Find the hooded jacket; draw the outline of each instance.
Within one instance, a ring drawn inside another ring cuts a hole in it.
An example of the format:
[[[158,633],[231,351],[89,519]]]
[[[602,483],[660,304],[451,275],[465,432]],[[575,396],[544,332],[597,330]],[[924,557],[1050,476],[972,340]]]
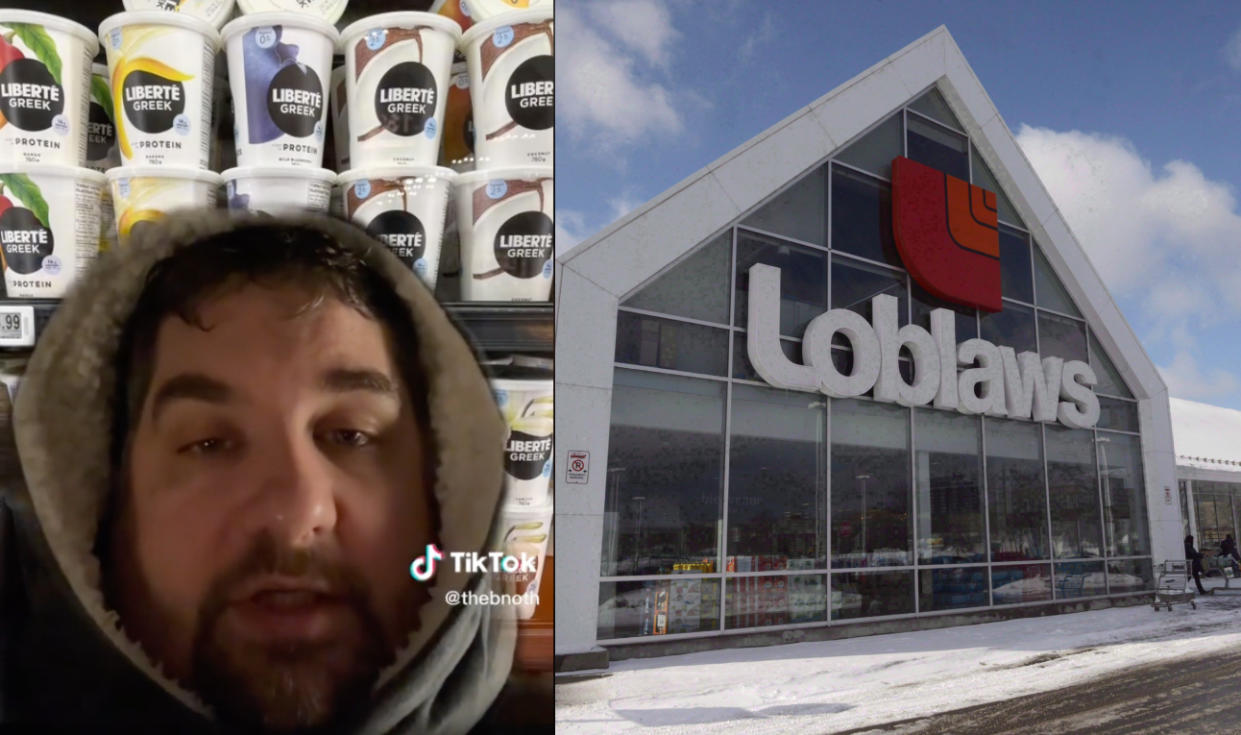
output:
[[[119,337],[132,312],[151,266],[183,245],[260,220],[217,212],[192,212],[166,218],[137,234],[125,248],[102,255],[60,304],[33,352],[12,413],[0,411],[0,610],[0,723],[69,725],[91,730],[194,733],[218,731],[212,712],[194,693],[172,678],[125,633],[117,614],[103,602],[100,563],[92,551],[109,487],[109,450]],[[497,547],[497,512],[501,497],[503,422],[471,346],[417,277],[383,246],[345,222],[307,215],[283,220],[320,229],[365,258],[393,287],[408,307],[418,338],[438,456],[435,492],[443,549],[484,551]],[[447,592],[500,590],[489,575],[458,573],[441,562],[420,615],[421,624],[379,677],[362,733],[466,733],[482,717],[503,686],[512,666],[516,628],[511,607],[448,606]]]

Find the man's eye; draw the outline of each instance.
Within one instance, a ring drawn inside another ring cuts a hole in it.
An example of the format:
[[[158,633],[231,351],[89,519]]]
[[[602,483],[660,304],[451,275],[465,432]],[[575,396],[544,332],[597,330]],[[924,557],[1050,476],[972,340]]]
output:
[[[362,447],[370,444],[373,440],[372,436],[362,431],[351,429],[338,429],[329,431],[326,434],[327,439],[334,444],[352,447]]]
[[[230,448],[231,444],[227,439],[215,437],[195,441],[181,447],[177,452],[184,454],[218,454]]]

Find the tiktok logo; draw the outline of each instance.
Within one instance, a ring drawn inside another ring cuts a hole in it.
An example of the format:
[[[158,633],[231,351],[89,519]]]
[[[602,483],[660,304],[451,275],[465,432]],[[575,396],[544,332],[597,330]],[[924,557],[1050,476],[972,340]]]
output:
[[[431,579],[435,573],[436,562],[443,559],[443,553],[433,544],[427,544],[425,555],[417,558],[410,564],[410,574],[413,579],[420,582],[425,582]]]

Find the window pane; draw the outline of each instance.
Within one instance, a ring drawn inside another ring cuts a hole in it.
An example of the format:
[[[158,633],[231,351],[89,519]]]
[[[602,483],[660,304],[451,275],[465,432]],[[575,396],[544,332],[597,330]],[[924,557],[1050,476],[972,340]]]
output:
[[[891,160],[904,154],[901,136],[901,114],[898,112],[839,153],[835,158],[863,170],[887,178],[891,177]]]
[[[991,567],[993,605],[1002,605],[1051,600],[1051,583],[1050,564]]]
[[[1100,397],[1100,418],[1097,424],[1099,428],[1137,432],[1140,431],[1137,404],[1129,401]]]
[[[1046,497],[1040,425],[988,418],[985,422],[987,457],[987,480],[990,529],[991,560],[996,562],[1041,559],[1049,559]]]
[[[1145,488],[1141,458],[1139,437],[1099,432],[1099,455],[1104,487],[1105,519],[1109,556],[1142,556],[1150,553],[1149,526],[1147,520]]]
[[[924,612],[957,608],[979,607],[988,605],[988,576],[986,567],[970,567],[919,571],[920,612]]]
[[[1067,360],[1079,360],[1086,363],[1087,356],[1085,323],[1039,311],[1039,340],[1041,357],[1059,357]]]
[[[832,263],[832,308],[845,308],[859,313],[869,322],[871,318],[871,298],[877,295],[889,295],[898,298],[898,323],[903,326],[908,323],[908,298],[904,274],[835,256]],[[843,336],[837,335],[833,342],[848,347],[849,343]]]
[[[909,104],[910,108],[960,130],[964,129],[938,90],[933,89]]]
[[[674,564],[706,564],[711,571],[716,571],[717,533],[721,515],[725,385],[721,383],[619,369],[615,371],[605,502],[602,572],[605,576],[672,573]]]
[[[999,230],[999,240],[1001,260],[1002,290],[1003,297],[1029,303],[1033,303],[1033,291],[1029,241],[1025,233],[1001,226]]]
[[[1109,593],[1114,594],[1135,591],[1142,591],[1154,589],[1154,582],[1152,572],[1152,564],[1150,559],[1108,561],[1108,577]]]
[[[973,176],[972,183],[997,194],[998,216],[999,220],[1014,225],[1025,228],[1024,222],[1017,213],[1015,207],[1002,190],[992,171],[983,160],[977,148],[972,146],[971,157]]]
[[[618,316],[616,358],[617,362],[723,376],[727,374],[728,337],[726,330],[619,311]]]
[[[826,229],[827,221],[827,168],[825,164],[816,169],[745,219],[742,224],[758,229],[825,246],[827,245]]]
[[[919,564],[943,564],[985,560],[985,532],[982,497],[980,418],[942,411],[918,409],[915,414],[915,471],[917,492]]]
[[[1054,555],[1058,558],[1102,557],[1102,533],[1098,476],[1094,447],[1094,433],[1089,430],[1075,430],[1046,426],[1045,431],[1053,544]]]
[[[898,267],[904,267],[894,244],[891,226],[891,188],[889,184],[834,166],[832,182],[832,203],[831,244],[832,248]]]
[[[759,381],[764,381],[754,369],[748,358],[747,349],[747,332],[736,332],[734,338],[733,377],[738,378]],[[786,356],[796,364],[803,364],[802,359],[801,342],[781,339],[780,344]]]
[[[1002,311],[991,314],[983,314],[981,318],[981,338],[999,346],[1010,346],[1018,353],[1025,351],[1037,352],[1037,343],[1035,333],[1034,309],[1009,302],[1004,302]]]
[[[832,574],[832,620],[914,613],[914,572],[869,572]]]
[[[1055,564],[1055,595],[1057,599],[1062,599],[1103,595],[1107,593],[1105,576],[1102,561],[1095,562],[1072,562]]]
[[[1041,248],[1036,246],[1033,250],[1035,268],[1037,305],[1074,316],[1081,316],[1066,288],[1055,274],[1042,252]]]
[[[743,327],[747,326],[749,270],[757,262],[781,268],[781,291],[780,326],[781,334],[800,338],[808,322],[828,309],[827,253],[740,231],[738,237],[734,324]]]
[[[1098,381],[1095,389],[1097,393],[1125,397],[1133,397],[1120,374],[1105,352],[1092,331],[1089,335],[1091,364],[1094,369]]]
[[[798,575],[794,576],[770,576],[748,577],[729,579],[727,590],[725,628],[732,629],[777,625],[827,620],[825,577],[820,575]]]
[[[603,582],[600,586],[600,599],[597,632],[599,639],[607,639],[719,630],[719,580],[670,579],[627,582]]]
[[[976,318],[976,310],[960,306],[941,300],[925,291],[915,282],[911,280],[912,312],[912,323],[919,325],[925,329],[930,330],[930,317],[932,310],[942,308],[948,309],[954,312],[955,316],[956,343],[979,336]]]
[[[689,257],[655,280],[625,302],[626,306],[724,324],[728,323],[729,303],[727,286],[731,255],[731,230],[699,249]]]
[[[968,141],[966,137],[915,116],[908,116],[907,121],[908,157],[959,179],[968,181],[970,175],[968,155]]]
[[[911,564],[910,482],[908,429],[909,410],[868,401],[833,399],[831,403],[831,462],[833,567],[893,566]]]
[[[732,408],[727,545],[728,563],[735,557],[761,557],[769,570],[826,568],[826,397],[817,394],[766,389],[737,385],[733,387]]]

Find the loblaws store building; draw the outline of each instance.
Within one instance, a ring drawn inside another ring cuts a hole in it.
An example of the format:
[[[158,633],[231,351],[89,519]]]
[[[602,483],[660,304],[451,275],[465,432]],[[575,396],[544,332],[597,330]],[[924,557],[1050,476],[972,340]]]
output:
[[[1104,606],[1151,594],[1156,564],[1183,556],[1181,501],[1166,386],[947,30],[943,26],[770,128],[572,251],[557,264],[557,543],[557,554],[556,649],[560,671],[603,668],[609,659],[904,630]]]

